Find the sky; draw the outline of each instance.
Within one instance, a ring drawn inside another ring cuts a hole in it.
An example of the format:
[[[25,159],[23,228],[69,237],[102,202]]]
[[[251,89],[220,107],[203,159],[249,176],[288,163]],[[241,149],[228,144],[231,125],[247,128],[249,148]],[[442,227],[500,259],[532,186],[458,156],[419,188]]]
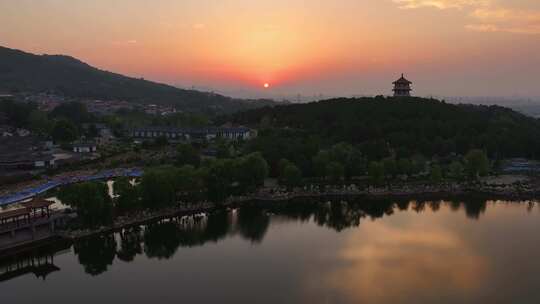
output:
[[[73,56],[99,68],[183,87],[214,91],[240,97],[270,97],[302,95],[310,96],[391,95],[391,83],[403,73],[412,81],[415,96],[540,96],[540,0],[249,0],[0,0],[0,45],[40,54],[64,54]]]

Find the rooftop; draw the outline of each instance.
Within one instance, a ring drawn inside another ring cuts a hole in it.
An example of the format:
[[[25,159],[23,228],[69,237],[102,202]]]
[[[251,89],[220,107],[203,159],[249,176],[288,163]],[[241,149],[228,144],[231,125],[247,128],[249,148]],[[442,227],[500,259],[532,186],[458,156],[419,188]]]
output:
[[[395,84],[412,84],[412,82],[408,80],[404,77],[404,74],[401,74],[401,77],[397,80],[394,82],[392,83]]]

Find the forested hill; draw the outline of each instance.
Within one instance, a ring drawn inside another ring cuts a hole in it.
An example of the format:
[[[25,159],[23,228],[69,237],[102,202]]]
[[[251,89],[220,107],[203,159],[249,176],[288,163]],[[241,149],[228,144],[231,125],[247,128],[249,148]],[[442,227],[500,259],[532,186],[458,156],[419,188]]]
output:
[[[474,147],[486,150],[491,157],[514,157],[519,156],[535,158],[540,157],[540,122],[536,119],[528,117],[506,108],[495,106],[461,105],[449,104],[432,99],[412,98],[391,98],[377,97],[354,99],[336,99],[304,104],[298,104],[263,108],[234,114],[232,120],[238,123],[270,129],[281,129],[282,135],[303,133],[307,136],[315,136],[325,145],[341,142],[345,142],[361,146],[366,153],[382,154],[375,157],[390,153],[405,155],[420,153],[427,156],[442,156],[454,153],[463,154]],[[288,133],[282,130],[288,127]]]
[[[19,92],[39,92],[50,91],[70,97],[125,100],[138,103],[148,103],[176,105],[180,110],[189,111],[212,111],[226,113],[258,107],[270,103],[267,101],[247,101],[234,99],[220,95],[192,90],[185,90],[170,86],[141,79],[132,78],[95,68],[72,57],[57,55],[36,55],[17,50],[0,47],[0,93]]]

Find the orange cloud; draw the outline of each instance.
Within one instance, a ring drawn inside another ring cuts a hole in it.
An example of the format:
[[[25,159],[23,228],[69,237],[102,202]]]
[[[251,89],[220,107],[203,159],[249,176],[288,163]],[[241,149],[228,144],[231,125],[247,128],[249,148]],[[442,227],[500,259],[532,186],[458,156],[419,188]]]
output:
[[[461,9],[466,7],[475,6],[484,6],[489,4],[491,2],[488,0],[393,0],[393,2],[397,3],[401,8],[406,9],[410,9],[426,7],[432,7],[440,9],[447,9],[454,8]]]
[[[472,14],[472,17],[478,20],[478,23],[467,25],[466,27],[471,30],[486,32],[503,32],[529,34],[540,34],[540,11],[534,10],[527,10],[511,9],[500,7],[477,8]]]

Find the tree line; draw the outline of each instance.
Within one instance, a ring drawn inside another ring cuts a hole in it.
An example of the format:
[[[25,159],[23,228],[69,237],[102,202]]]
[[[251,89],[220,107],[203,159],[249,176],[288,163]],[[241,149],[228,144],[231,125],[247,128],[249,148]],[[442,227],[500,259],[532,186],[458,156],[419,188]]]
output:
[[[118,178],[114,184],[114,199],[110,196],[106,184],[102,182],[87,182],[73,185],[63,188],[58,195],[59,199],[64,203],[75,208],[82,225],[92,227],[110,224],[115,216],[144,209],[155,210],[176,206],[179,201],[192,201],[210,200],[216,202],[220,202],[232,195],[242,195],[255,190],[262,185],[268,174],[268,165],[264,158],[257,152],[240,157],[224,159],[206,160],[198,166],[187,164],[180,166],[162,166],[147,169],[138,183],[126,178]]]
[[[253,145],[261,151],[265,150],[265,155],[271,158],[282,149],[287,159],[298,158],[295,162],[300,165],[307,160],[293,154],[304,151],[317,153],[317,145],[326,147],[342,142],[357,146],[368,161],[377,161],[393,155],[398,158],[410,158],[418,154],[430,158],[434,156],[443,157],[454,155],[464,155],[473,149],[485,150],[491,160],[515,157],[540,158],[540,121],[500,106],[463,105],[450,104],[433,99],[413,98],[386,98],[381,96],[374,98],[335,99],[305,104],[295,104],[263,108],[238,113],[231,116],[222,117],[221,120],[252,126],[260,130],[259,135]],[[267,146],[274,143],[274,147]]]

